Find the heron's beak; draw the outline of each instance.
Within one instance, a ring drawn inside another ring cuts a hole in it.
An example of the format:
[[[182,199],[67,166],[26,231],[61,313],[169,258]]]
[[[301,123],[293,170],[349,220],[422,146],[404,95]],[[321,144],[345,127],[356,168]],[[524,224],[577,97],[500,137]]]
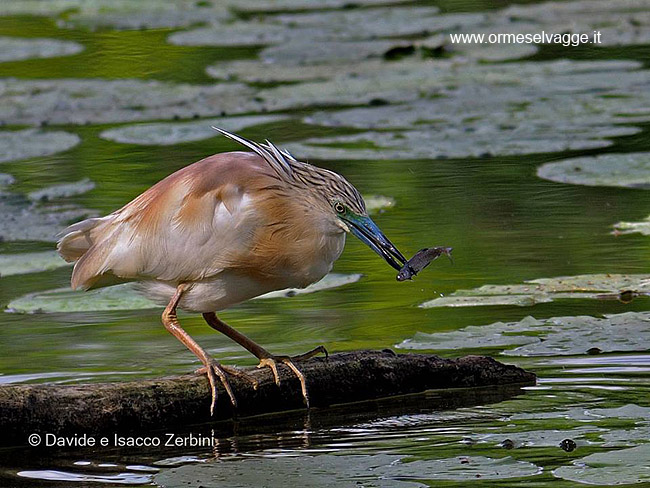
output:
[[[400,270],[407,261],[401,253],[382,232],[374,222],[368,216],[348,215],[344,219],[353,234],[379,255],[390,265],[397,270]]]

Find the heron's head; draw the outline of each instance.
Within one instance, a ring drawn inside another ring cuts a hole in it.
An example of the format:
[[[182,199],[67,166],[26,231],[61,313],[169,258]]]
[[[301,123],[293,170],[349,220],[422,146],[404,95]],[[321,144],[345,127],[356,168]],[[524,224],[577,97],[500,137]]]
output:
[[[273,170],[274,178],[286,184],[285,190],[289,189],[292,199],[311,211],[317,210],[324,218],[328,229],[333,229],[337,232],[343,231],[352,233],[380,256],[395,269],[400,270],[407,261],[368,215],[364,201],[357,189],[344,178],[335,172],[296,160],[290,153],[279,149],[267,140],[265,144],[259,144],[214,126],[215,130],[249,148],[265,160]]]
[[[364,201],[357,189],[339,174],[320,169],[329,173],[326,184],[322,191],[326,194],[326,198],[331,216],[340,228],[353,234],[380,256],[390,265],[399,271],[407,261],[401,253],[368,215]]]

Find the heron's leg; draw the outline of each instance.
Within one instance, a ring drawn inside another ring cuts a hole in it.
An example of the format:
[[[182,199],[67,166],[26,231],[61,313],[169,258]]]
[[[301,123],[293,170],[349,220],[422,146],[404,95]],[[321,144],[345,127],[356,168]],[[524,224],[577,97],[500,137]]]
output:
[[[179,302],[185,289],[185,284],[180,284],[164,311],[162,315],[162,322],[166,329],[180,341],[200,359],[204,366],[210,384],[212,396],[210,411],[211,415],[213,415],[217,397],[217,377],[220,380],[229,396],[233,407],[236,408],[237,403],[225,372],[221,366],[211,357],[207,354],[203,348],[181,327],[176,314],[176,309]]]
[[[300,381],[303,398],[307,407],[309,407],[309,398],[307,390],[305,376],[295,364],[294,361],[296,362],[308,359],[319,353],[324,353],[327,357],[327,351],[323,346],[319,346],[304,354],[295,357],[285,356],[275,356],[246,336],[219,319],[213,311],[209,313],[204,313],[203,317],[210,326],[235,341],[250,352],[260,360],[258,368],[267,367],[272,371],[276,384],[280,386],[280,379],[277,367],[277,362],[285,364],[290,368]]]

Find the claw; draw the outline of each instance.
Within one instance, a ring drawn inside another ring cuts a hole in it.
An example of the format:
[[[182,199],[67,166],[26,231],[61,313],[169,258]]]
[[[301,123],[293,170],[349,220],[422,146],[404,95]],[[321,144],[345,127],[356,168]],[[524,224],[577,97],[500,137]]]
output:
[[[260,359],[260,363],[258,364],[257,368],[262,368],[267,367],[271,369],[276,385],[279,386],[281,384],[276,361],[272,356],[268,358],[264,358]]]
[[[306,379],[304,375],[294,363],[292,358],[288,356],[272,356],[270,357],[261,359],[258,368],[268,367],[272,371],[276,385],[280,386],[280,379],[277,367],[278,362],[285,364],[290,368],[299,380],[301,385],[301,390],[304,402],[308,409],[310,405],[308,393],[306,385]]]
[[[213,416],[217,398],[217,382],[220,381],[229,396],[232,405],[235,410],[237,407],[237,402],[223,367],[212,358],[209,363],[195,371],[199,374],[207,374],[210,385],[212,397],[211,399],[210,412],[211,416]]]
[[[250,383],[254,390],[257,390],[259,386],[259,381],[249,373],[238,368],[233,366],[221,365],[222,369],[227,373],[238,378],[242,378]]]

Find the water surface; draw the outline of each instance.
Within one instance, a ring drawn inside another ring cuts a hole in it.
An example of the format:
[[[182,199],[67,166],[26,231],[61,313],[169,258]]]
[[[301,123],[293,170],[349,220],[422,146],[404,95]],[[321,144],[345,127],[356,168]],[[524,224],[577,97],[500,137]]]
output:
[[[312,159],[308,153],[295,155],[343,174],[365,195],[389,195],[396,203],[374,219],[406,256],[431,245],[453,246],[454,264],[440,258],[411,282],[397,283],[394,271],[353,237],[333,271],[364,274],[359,282],[309,295],[247,302],[222,313],[222,318],[273,352],[296,355],[322,343],[330,352],[393,347],[420,333],[448,332],[472,325],[578,315],[600,316],[648,309],[650,300],[644,296],[627,303],[615,300],[559,300],[530,307],[507,306],[422,309],[419,304],[454,291],[489,284],[516,284],[535,278],[600,273],[647,273],[650,268],[650,240],[639,234],[620,236],[611,233],[614,222],[643,220],[650,212],[646,189],[562,185],[536,177],[538,165],[574,156],[650,151],[649,122],[619,124],[637,128],[634,134],[611,138],[609,146],[560,152],[450,159]],[[637,351],[596,355],[510,356],[500,358],[538,373],[539,385],[518,391],[455,394],[433,393],[410,398],[397,408],[389,402],[372,402],[354,408],[295,413],[261,422],[247,421],[214,427],[196,426],[178,433],[216,437],[215,447],[101,448],[52,448],[36,451],[26,445],[0,451],[0,478],[6,486],[96,486],[162,483],[173,467],[202,465],[201,477],[231,469],[235,478],[251,461],[261,480],[274,469],[273,459],[317,456],[303,466],[319,466],[328,485],[345,486],[355,475],[362,486],[430,486],[517,486],[534,482],[538,486],[575,486],[575,482],[556,478],[555,469],[578,466],[587,455],[646,445],[650,431],[649,368],[647,345],[640,344]],[[197,367],[197,360],[160,325],[160,309],[64,313],[3,313],[0,317],[0,383],[117,381],[184,373]],[[0,36],[47,37],[82,43],[86,50],[73,56],[0,63],[0,75],[25,81],[44,79],[131,79],[196,84],[214,84],[204,68],[215,63],[254,59],[261,47],[175,46],[165,41],[178,27],[120,31],[105,27],[57,27],[64,14],[47,17],[9,16],[0,19]],[[82,138],[78,146],[54,155],[2,163],[0,170],[16,178],[6,189],[14,195],[87,178],[96,184],[92,190],[60,201],[101,215],[115,210],[170,173],[207,155],[239,148],[221,137],[167,146],[121,144],[100,138],[101,131],[130,123],[51,124],[43,120],[44,130],[65,130]],[[312,125],[304,118],[322,107],[283,110],[291,118],[242,129],[242,135],[255,140],[271,139],[280,146],[313,138],[357,133],[360,129]],[[70,267],[0,278],[0,307],[30,293],[65,287],[69,285]],[[180,314],[183,327],[218,360],[243,366],[257,363],[245,350],[205,326],[199,315]],[[539,63],[561,58],[648,61],[647,45],[626,49],[586,48],[573,51],[547,47],[530,59]],[[14,240],[8,235],[0,243],[2,255],[52,250],[52,242]],[[484,11],[493,2],[440,2],[443,12]],[[498,357],[503,348],[430,350],[453,358],[470,352]],[[629,482],[629,472],[621,467],[602,483]],[[299,476],[301,467],[288,461],[275,469]],[[371,475],[357,470],[374,463],[384,467]],[[505,463],[500,475],[488,476],[492,469],[490,462]],[[412,476],[385,467],[397,463],[405,471],[411,461]],[[650,465],[650,457],[640,457],[638,466]],[[183,480],[198,485],[191,471]],[[476,472],[461,469],[465,464],[478,467]],[[639,483],[650,479],[639,471]],[[253,88],[276,85],[250,83]]]

